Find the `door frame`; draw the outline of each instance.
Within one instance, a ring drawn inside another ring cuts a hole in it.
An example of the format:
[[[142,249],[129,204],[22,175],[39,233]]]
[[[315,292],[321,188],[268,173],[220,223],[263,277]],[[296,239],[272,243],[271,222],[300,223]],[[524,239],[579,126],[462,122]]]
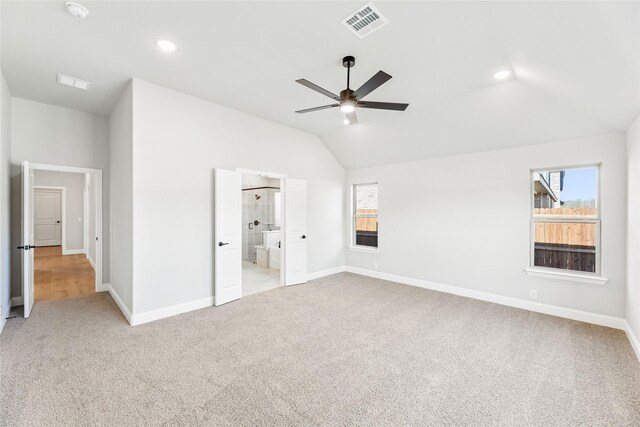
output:
[[[285,220],[286,214],[285,210],[286,208],[286,180],[288,176],[284,174],[263,171],[240,168],[236,168],[235,171],[241,174],[242,176],[247,175],[259,176],[267,178],[276,179],[280,179],[280,186],[281,198],[280,202],[281,208],[280,215],[281,213],[281,228],[282,236],[281,240],[280,267],[280,286],[286,286],[286,274],[285,276],[286,268],[286,233],[287,233]]]
[[[97,242],[95,250],[96,257],[95,264],[95,291],[100,292],[108,290],[103,285],[103,217],[102,219],[103,194],[102,169],[78,167],[54,165],[29,162],[29,170],[38,170],[75,173],[84,174],[92,174],[95,178],[96,197],[95,210],[95,229]],[[84,251],[88,251],[87,246]],[[83,198],[86,196],[83,193]]]
[[[40,190],[53,190],[61,192],[61,238],[62,254],[64,255],[66,251],[66,233],[65,235],[66,227],[65,222],[66,216],[66,187],[53,186],[33,185],[34,192]],[[35,202],[34,204],[34,216],[35,214]],[[37,242],[36,242],[34,237],[34,241],[37,247]],[[34,235],[35,237],[35,229],[34,231]]]

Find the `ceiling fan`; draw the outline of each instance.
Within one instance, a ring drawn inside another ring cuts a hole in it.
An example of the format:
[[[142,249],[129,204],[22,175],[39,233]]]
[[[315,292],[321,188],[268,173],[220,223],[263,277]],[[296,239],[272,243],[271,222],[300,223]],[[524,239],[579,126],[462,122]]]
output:
[[[347,70],[347,88],[341,91],[339,96],[305,79],[296,80],[296,82],[333,99],[338,103],[295,111],[297,113],[305,113],[337,107],[346,115],[345,124],[350,124],[357,123],[356,107],[362,108],[404,111],[410,104],[367,101],[362,101],[363,98],[393,77],[381,70],[355,91],[349,88],[350,80],[350,70],[355,64],[355,58],[352,56],[347,56],[343,58],[343,65]]]

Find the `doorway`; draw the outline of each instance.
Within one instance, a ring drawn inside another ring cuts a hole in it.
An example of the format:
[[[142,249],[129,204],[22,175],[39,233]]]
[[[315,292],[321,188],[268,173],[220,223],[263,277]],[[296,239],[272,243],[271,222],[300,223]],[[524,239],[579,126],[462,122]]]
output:
[[[22,267],[24,316],[28,318],[35,301],[67,298],[90,294],[102,290],[102,170],[22,162],[22,245],[17,248],[21,249]]]
[[[214,301],[216,306],[236,300],[244,296],[280,286],[296,285],[306,282],[307,248],[307,189],[306,181],[287,177],[279,174],[241,169],[234,170],[214,169]],[[257,203],[264,198],[261,204]]]
[[[283,285],[282,268],[282,216],[281,179],[245,173],[242,177],[242,295],[245,296],[272,289]]]

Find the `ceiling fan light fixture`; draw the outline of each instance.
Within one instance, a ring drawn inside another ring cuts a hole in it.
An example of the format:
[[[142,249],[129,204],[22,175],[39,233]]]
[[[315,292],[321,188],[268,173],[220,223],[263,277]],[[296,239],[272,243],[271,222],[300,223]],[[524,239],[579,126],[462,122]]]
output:
[[[345,125],[349,125],[350,123],[350,121],[349,120],[345,118],[343,121],[344,126]]]
[[[339,108],[341,112],[346,113],[351,113],[355,111],[355,104],[353,101],[347,100],[341,103]]]

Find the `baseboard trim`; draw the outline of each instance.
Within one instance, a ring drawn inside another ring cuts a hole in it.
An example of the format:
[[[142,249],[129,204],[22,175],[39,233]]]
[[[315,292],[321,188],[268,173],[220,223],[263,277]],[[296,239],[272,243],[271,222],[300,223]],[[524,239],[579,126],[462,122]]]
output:
[[[132,316],[130,311],[120,296],[110,283],[108,286],[108,291],[111,296],[116,303],[122,313],[130,324],[132,324]]]
[[[86,254],[86,253],[85,249],[75,249],[67,250],[63,249],[62,251],[62,255],[71,255],[82,254]]]
[[[96,266],[94,261],[87,255],[87,260],[88,258],[89,263],[95,272],[96,270]]]
[[[164,308],[149,311],[133,315],[131,324],[135,326],[169,317],[204,308],[209,307],[214,305],[214,298],[213,296],[189,302],[175,305]]]
[[[336,267],[312,273],[308,273],[306,276],[307,281],[309,281],[317,279],[346,271],[346,266],[338,266],[340,267]]]
[[[626,320],[621,318],[541,303],[474,290],[448,285],[402,276],[355,267],[347,266],[345,271],[357,274],[432,290],[456,295],[536,312],[588,323],[614,328],[614,329],[625,330]]]
[[[640,341],[631,328],[631,326],[627,323],[629,322],[625,322],[625,332],[637,357],[639,362],[640,362]]]
[[[108,292],[111,285],[109,284],[111,283],[104,283],[102,284],[97,286],[96,288],[96,292]]]
[[[21,296],[19,297],[15,297],[11,298],[11,307],[15,307],[24,305],[23,302],[23,297]]]

